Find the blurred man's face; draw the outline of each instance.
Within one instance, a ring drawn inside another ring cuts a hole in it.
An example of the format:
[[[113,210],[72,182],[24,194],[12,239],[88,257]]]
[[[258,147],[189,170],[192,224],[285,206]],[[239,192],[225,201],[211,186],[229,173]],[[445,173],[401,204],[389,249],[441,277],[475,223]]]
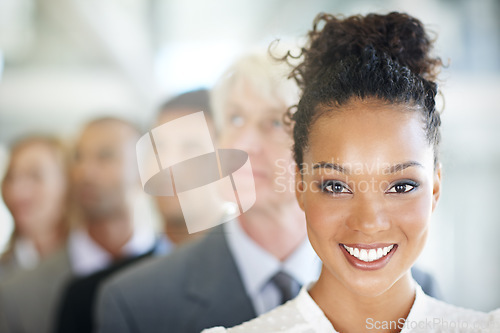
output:
[[[135,146],[138,136],[132,128],[119,122],[107,121],[91,125],[84,130],[76,147],[75,163],[73,169],[73,177],[76,199],[86,217],[90,219],[95,218],[105,218],[127,210],[127,195],[138,185],[138,176],[135,158]]]
[[[220,148],[228,148],[241,149],[249,154],[253,175],[248,175],[249,177],[253,176],[255,182],[256,198],[255,206],[274,205],[294,200],[293,189],[293,177],[289,170],[293,170],[291,149],[292,139],[283,127],[282,118],[287,109],[285,102],[277,98],[272,99],[263,97],[249,84],[243,81],[233,87],[224,109],[224,123],[220,134]],[[248,182],[252,187],[251,178]]]
[[[161,152],[168,154],[171,159],[183,159],[184,154],[189,154],[191,150],[196,150],[202,147],[209,149],[215,146],[215,142],[201,142],[196,128],[174,128],[175,133],[167,133],[177,138],[174,142],[167,140],[160,141],[162,136],[157,136],[155,144],[162,145]],[[167,196],[156,196],[155,198],[160,212],[167,225],[185,228],[185,222],[179,201],[177,197]],[[188,108],[167,109],[157,118],[156,127],[178,118],[202,111]],[[190,209],[200,213],[200,219],[203,219],[203,213],[209,209],[206,205],[212,202],[206,198],[200,198],[200,200],[192,201],[189,204]],[[215,138],[215,131],[212,119],[205,113],[205,117],[213,141]],[[199,171],[196,169],[191,170],[183,169],[183,176],[187,178],[191,172],[193,174]]]
[[[161,150],[162,152],[166,152],[173,159],[179,159],[183,160],[183,156],[189,155],[191,151],[205,150],[209,150],[213,148],[215,144],[215,130],[213,122],[207,113],[204,112],[204,116],[211,134],[212,142],[208,142],[202,141],[199,137],[198,127],[179,127],[173,128],[169,134],[169,137],[175,137],[175,141],[163,140],[161,136],[162,135],[155,137],[155,145],[162,145]],[[188,108],[177,108],[171,109],[159,115],[155,126],[159,126],[181,117],[190,115],[202,111]]]

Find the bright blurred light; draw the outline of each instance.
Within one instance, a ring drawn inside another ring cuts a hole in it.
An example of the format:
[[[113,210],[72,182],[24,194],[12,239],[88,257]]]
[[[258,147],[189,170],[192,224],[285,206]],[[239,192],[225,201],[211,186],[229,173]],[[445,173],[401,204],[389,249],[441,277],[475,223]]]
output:
[[[2,198],[0,196],[0,255],[5,251],[5,247],[8,241],[13,230],[13,220],[11,215],[5,205]],[[4,146],[0,145],[0,185],[5,171],[8,155],[7,151]]]
[[[242,46],[232,41],[206,41],[173,42],[164,45],[158,53],[155,62],[155,73],[160,92],[163,96],[168,95],[170,96],[200,87],[211,87],[222,73],[242,50]]]
[[[0,200],[0,254],[2,254],[5,250],[5,248],[13,230],[13,222],[12,217],[6,207],[3,201],[4,200]]]
[[[2,75],[4,67],[4,59],[2,51],[0,49],[0,82],[2,78]]]

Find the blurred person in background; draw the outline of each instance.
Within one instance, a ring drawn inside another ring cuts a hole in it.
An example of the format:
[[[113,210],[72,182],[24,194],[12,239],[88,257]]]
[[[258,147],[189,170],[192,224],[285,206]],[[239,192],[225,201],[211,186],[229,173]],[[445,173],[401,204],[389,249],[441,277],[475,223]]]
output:
[[[94,313],[94,295],[100,283],[112,275],[143,258],[150,255],[136,257],[132,260],[122,261],[104,270],[95,273],[84,278],[78,279],[70,283],[63,296],[59,308],[58,322],[56,332],[89,333],[93,331]],[[156,196],[155,199],[163,222],[164,236],[159,239],[154,255],[167,255],[176,247],[202,235],[202,232],[192,234],[188,233],[179,202],[176,196]],[[209,127],[214,130],[211,115],[207,90],[202,89],[184,93],[169,100],[161,106],[156,122],[156,127],[176,118],[204,110]],[[184,149],[189,145],[196,144],[195,133],[186,132],[184,136],[179,136],[169,153],[175,154],[175,148]],[[194,210],[204,203],[199,202]]]
[[[18,269],[34,269],[40,261],[47,257],[62,247],[66,241],[68,230],[68,161],[68,153],[61,141],[56,138],[48,136],[29,136],[19,140],[12,145],[10,159],[2,185],[2,195],[6,205],[12,215],[14,222],[14,230],[8,243],[7,249],[0,261],[0,281]]]
[[[234,64],[222,77],[211,94],[215,119],[219,132],[218,144],[220,148],[232,148],[247,151],[252,165],[253,174],[245,175],[238,193],[240,197],[247,195],[245,188],[255,186],[256,198],[255,205],[237,219],[214,228],[204,237],[176,251],[169,256],[138,265],[114,277],[104,284],[98,300],[97,331],[101,333],[122,332],[198,332],[214,324],[235,323],[247,320],[269,310],[285,301],[298,291],[301,285],[316,279],[319,273],[320,263],[306,238],[305,219],[296,202],[293,191],[281,188],[292,176],[283,171],[280,165],[288,166],[292,161],[290,149],[291,139],[282,126],[281,119],[287,108],[296,102],[296,89],[285,80],[279,67],[266,54],[245,56]]]
[[[175,119],[195,113],[200,111],[204,111],[204,115],[213,140],[215,140],[215,125],[212,117],[212,113],[209,100],[209,92],[205,89],[201,89],[182,94],[175,97],[163,104],[157,117],[155,126],[159,126]],[[166,238],[175,245],[179,245],[185,242],[196,238],[203,234],[203,232],[189,234],[186,225],[179,201],[178,196],[155,196],[155,200],[162,219]],[[188,129],[181,129],[177,135],[177,140],[171,143],[169,154],[176,154],[180,151],[185,151],[195,145],[204,144],[197,141],[196,134],[191,132]],[[192,209],[200,213],[200,218],[203,218],[204,206],[212,204],[211,198],[206,198],[197,202],[190,202]]]
[[[6,323],[0,326],[0,332],[28,332],[45,333],[54,332],[58,306],[67,284],[73,279],[83,278],[119,262],[151,253],[157,244],[154,231],[150,228],[133,222],[133,204],[140,191],[135,153],[135,147],[139,134],[134,125],[122,119],[108,117],[94,120],[86,125],[77,142],[72,175],[75,205],[81,215],[79,226],[70,232],[67,246],[43,262],[34,270],[13,275],[10,279],[0,284],[0,312],[4,313]]]

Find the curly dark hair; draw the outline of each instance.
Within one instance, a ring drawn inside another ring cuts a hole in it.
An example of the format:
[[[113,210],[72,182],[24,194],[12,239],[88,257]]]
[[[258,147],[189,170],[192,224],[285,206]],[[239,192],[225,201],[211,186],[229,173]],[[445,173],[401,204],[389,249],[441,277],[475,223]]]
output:
[[[440,139],[440,115],[435,106],[435,98],[438,92],[436,80],[442,64],[441,58],[430,56],[433,43],[419,20],[403,13],[392,12],[386,15],[371,14],[364,16],[360,15],[342,18],[322,13],[315,18],[312,29],[308,35],[308,42],[298,57],[293,57],[290,52],[281,59],[289,63],[298,58],[302,59],[301,63],[294,67],[290,75],[303,91],[298,105],[288,111],[287,116],[289,123],[293,125],[294,157],[297,164],[301,169],[303,161],[303,152],[307,147],[310,127],[323,113],[347,103],[353,98],[373,98],[393,104],[403,104],[421,112],[428,143],[434,146],[435,164],[438,160],[438,147]],[[323,28],[318,27],[324,22]]]

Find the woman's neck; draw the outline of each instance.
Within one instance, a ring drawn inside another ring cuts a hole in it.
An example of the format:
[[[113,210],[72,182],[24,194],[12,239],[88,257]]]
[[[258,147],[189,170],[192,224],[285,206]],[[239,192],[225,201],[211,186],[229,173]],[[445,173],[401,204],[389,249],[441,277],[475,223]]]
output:
[[[44,232],[39,232],[33,235],[30,239],[33,243],[38,254],[40,258],[44,258],[48,256],[54,252],[62,246],[65,240],[66,236],[66,232],[60,227],[56,227],[58,228],[51,229]]]
[[[370,297],[357,294],[345,287],[323,268],[320,278],[309,292],[312,297],[325,314],[337,331],[345,333],[356,332],[373,332],[373,330],[378,324],[377,332],[400,332],[415,300],[415,289],[409,272],[386,291],[379,295]],[[385,330],[383,327],[389,327]]]

